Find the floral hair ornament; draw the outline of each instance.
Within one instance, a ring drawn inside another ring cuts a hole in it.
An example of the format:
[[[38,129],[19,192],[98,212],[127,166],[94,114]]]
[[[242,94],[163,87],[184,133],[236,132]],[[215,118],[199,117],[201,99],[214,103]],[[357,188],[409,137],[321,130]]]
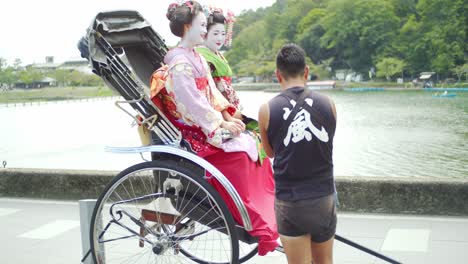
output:
[[[211,12],[211,8],[212,10],[211,6],[203,5],[202,8],[202,10],[204,14],[207,18],[208,19],[209,19]]]
[[[184,1],[178,0],[178,1],[169,5],[168,10],[174,10],[178,7],[185,5],[186,6],[190,9],[190,13],[193,14],[193,10],[194,10],[192,1]],[[171,19],[170,12],[167,12],[166,16],[170,21]]]
[[[233,26],[235,21],[235,17],[233,12],[230,10],[228,10],[226,16],[225,14],[225,19],[227,26],[225,42],[225,46],[229,46],[228,47],[232,45],[233,31]]]
[[[182,4],[184,4],[188,7],[189,7],[191,15],[192,13],[193,15],[193,10],[194,10],[193,6],[192,1],[186,1]]]
[[[167,19],[172,20],[173,16],[174,16],[173,13],[175,12],[173,12],[178,6],[178,4],[176,3],[172,3],[168,6],[168,10],[166,14]]]

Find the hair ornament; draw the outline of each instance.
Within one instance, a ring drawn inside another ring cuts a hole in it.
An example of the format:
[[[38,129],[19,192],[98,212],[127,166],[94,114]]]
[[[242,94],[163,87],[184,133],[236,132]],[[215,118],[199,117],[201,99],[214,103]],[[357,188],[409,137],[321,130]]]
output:
[[[192,15],[193,13],[193,8],[194,10],[193,6],[192,1],[186,1],[182,4],[185,4],[188,8],[189,6],[190,12]]]
[[[193,14],[193,11],[194,9],[192,1],[189,1],[177,0],[177,2],[171,3],[168,8],[168,10],[166,14],[166,17],[170,20],[172,20],[174,16],[174,12],[176,8],[184,5],[188,7],[190,9],[190,13]]]
[[[234,13],[230,10],[228,10],[226,16],[225,14],[226,22],[228,23],[233,22],[231,23],[235,22],[235,17]]]
[[[233,31],[233,26],[235,21],[235,17],[233,12],[230,10],[228,10],[226,15],[225,16],[226,23],[227,25],[225,42],[225,46],[229,46],[228,47],[232,45]]]
[[[203,5],[202,7],[202,11],[207,18],[208,19],[209,19],[211,12],[211,7],[206,5]]]
[[[174,12],[175,10],[178,6],[178,4],[176,3],[171,3],[168,7],[168,9],[166,15],[167,19],[172,20],[174,16]]]

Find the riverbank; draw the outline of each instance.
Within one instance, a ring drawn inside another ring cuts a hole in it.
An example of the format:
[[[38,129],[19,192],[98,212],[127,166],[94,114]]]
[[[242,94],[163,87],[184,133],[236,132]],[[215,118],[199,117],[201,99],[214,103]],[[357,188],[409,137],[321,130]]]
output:
[[[374,87],[367,85],[359,86],[353,85],[356,87],[338,86],[334,88],[327,88],[313,89],[316,90],[339,91],[423,91],[426,90],[422,88],[404,87],[395,86],[385,87]],[[273,92],[273,93],[282,91],[278,83],[256,83],[254,84],[234,84],[233,86],[235,90],[240,91],[256,91]],[[450,88],[447,89],[450,90]]]
[[[115,96],[116,94],[110,88],[106,87],[46,87],[48,88],[34,89],[17,89],[6,91],[0,92],[0,103],[5,104],[15,103],[38,102],[50,101],[71,100],[84,99],[88,98],[103,97]]]
[[[342,212],[409,214],[457,216],[468,216],[468,179],[436,179],[428,177],[401,178],[397,177],[342,177],[336,177],[337,188],[340,203],[339,208]],[[114,171],[72,170],[28,169],[0,169],[0,196],[7,197],[39,198],[44,199],[64,199],[73,200],[97,198],[106,185],[118,172]]]
[[[17,89],[0,92],[0,104],[28,103],[70,100],[79,100],[91,98],[118,96],[119,95],[106,86],[102,87],[50,87],[38,89]],[[379,90],[392,91],[421,91],[425,90],[432,91],[442,91],[447,90],[452,91],[468,91],[468,88],[434,88],[424,89],[420,87],[401,86],[401,84],[387,83],[370,83],[372,82],[362,83],[337,82],[335,88],[321,90],[338,90],[361,91],[375,91]],[[278,83],[236,83],[232,85],[236,91],[254,91],[277,92],[281,90]]]
[[[442,91],[446,90],[451,91],[468,91],[468,85],[461,87],[446,87],[424,88],[416,86],[405,84],[390,83],[370,82],[362,82],[358,83],[352,82],[336,82],[335,88],[323,88],[317,90],[335,90],[358,91],[423,91]],[[257,91],[262,90],[266,92],[279,92],[281,89],[279,83],[234,83],[233,86],[235,90],[242,91]]]

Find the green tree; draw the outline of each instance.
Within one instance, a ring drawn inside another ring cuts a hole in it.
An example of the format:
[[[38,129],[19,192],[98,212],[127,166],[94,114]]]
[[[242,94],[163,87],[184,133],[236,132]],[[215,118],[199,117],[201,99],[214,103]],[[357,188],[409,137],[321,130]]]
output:
[[[323,69],[332,70],[341,68],[365,73],[374,65],[386,58],[399,58],[405,62],[405,72],[416,74],[422,71],[436,71],[440,76],[456,75],[453,69],[460,65],[467,63],[468,45],[468,1],[464,0],[304,0],[281,0],[266,8],[245,11],[239,16],[235,26],[234,44],[225,54],[236,74],[254,75],[262,72],[266,74],[270,69],[263,62],[274,58],[279,43],[294,42],[302,46],[315,65]]]
[[[233,46],[230,50],[225,53],[225,55],[231,66],[234,72],[241,75],[249,75],[254,72],[246,69],[240,69],[243,67],[248,67],[249,63],[254,63],[258,60],[264,58],[264,53],[268,51],[265,40],[267,36],[265,29],[266,28],[265,21],[261,20],[247,27],[235,38],[233,42]]]
[[[400,25],[403,25],[408,20],[410,16],[415,15],[417,15],[417,9],[416,7],[418,0],[390,0],[390,2],[394,9],[395,13],[395,15],[399,17],[402,24]]]
[[[71,71],[68,77],[71,85],[74,86],[82,86],[83,84],[82,73],[81,73],[77,71]]]
[[[1,71],[0,72],[0,84],[6,84],[8,88],[11,88],[12,86],[15,82],[17,80],[16,73],[12,67],[10,66],[8,67],[7,67]]]
[[[323,60],[320,64],[314,64],[308,57],[307,64],[309,65],[310,69],[310,74],[312,74],[316,75],[318,79],[327,79],[330,77],[331,71],[331,63],[333,59],[334,58],[331,58],[327,60]]]
[[[458,78],[458,82],[460,82],[463,75],[465,75],[467,80],[468,80],[468,63],[466,63],[462,65],[459,65],[453,68],[452,71],[457,77]]]
[[[4,70],[7,66],[7,64],[6,59],[5,59],[1,57],[0,58],[0,71]]]
[[[405,66],[405,62],[401,60],[396,58],[384,58],[378,62],[376,66],[377,68],[377,77],[384,77],[389,81],[391,77],[398,73],[402,72]]]
[[[97,76],[93,74],[84,73],[76,70],[70,70],[56,69],[52,76],[56,79],[59,86],[65,86],[69,85],[76,86],[100,86],[104,85],[102,79]]]
[[[24,83],[28,86],[32,84],[33,82],[37,82],[43,79],[44,77],[40,72],[32,68],[27,68],[27,69],[20,71],[18,77],[20,81]]]
[[[465,54],[468,54],[467,36],[468,28],[467,18],[468,8],[468,3],[464,0],[419,0],[416,6],[417,10],[417,14],[411,16],[402,28],[398,37],[395,46],[399,53],[399,57],[404,57],[410,71],[415,72],[431,70],[436,71],[440,74],[445,75],[449,74],[455,65],[459,65],[465,62]]]
[[[68,70],[58,69],[56,70],[55,70],[53,74],[53,78],[57,81],[58,86],[62,86],[62,87],[67,85],[68,78],[69,72]]]
[[[392,46],[394,49],[394,56],[403,57],[407,63],[407,69],[411,74],[417,73],[421,71],[428,70],[426,66],[430,64],[430,57],[426,55],[428,47],[427,42],[419,41],[423,38],[422,27],[422,22],[418,21],[416,15],[412,15],[400,30],[399,35],[393,40]]]
[[[252,11],[247,11],[241,14],[238,18],[235,27],[235,33],[233,45],[225,54],[235,74],[240,75],[261,75],[268,76],[272,74],[273,67],[271,65],[274,60],[276,53],[282,44],[295,41],[298,28],[297,25],[302,18],[308,13],[311,8],[322,5],[326,1],[322,0],[303,1],[297,0],[284,0],[276,2],[273,6],[264,9],[260,9],[256,12]],[[258,67],[251,68],[252,63]]]
[[[307,15],[309,11],[320,6],[323,1],[311,0],[307,1],[299,0],[287,0],[286,6],[277,18],[277,24],[270,28],[275,34],[276,38],[285,39],[289,42],[294,41],[299,30],[298,24],[300,23],[303,17]]]
[[[266,13],[266,9],[264,8],[260,8],[255,11],[253,10],[244,10],[239,16],[236,20],[235,25],[233,29],[234,36],[238,36],[238,34],[244,30],[247,27],[253,24],[258,21],[262,20]]]
[[[333,48],[322,47],[321,42],[321,37],[325,34],[325,30],[321,24],[321,20],[326,16],[327,12],[325,9],[320,8],[316,8],[311,10],[300,22],[298,26],[298,34],[296,37],[296,41],[305,51],[307,55],[311,58],[313,62],[317,64],[321,64],[323,60],[326,60],[332,57],[336,54],[336,50]]]
[[[13,63],[13,68],[16,70],[20,70],[22,63],[21,59],[17,58],[16,58]]]
[[[399,21],[394,12],[393,7],[388,1],[362,0],[351,1],[349,0],[338,0],[330,3],[327,10],[327,15],[322,21],[322,25],[325,30],[325,34],[321,37],[321,46],[328,48],[335,48],[337,52],[335,56],[336,63],[344,68],[349,68],[356,71],[365,72],[373,65],[372,61],[379,53],[383,52],[395,35],[399,25]]]

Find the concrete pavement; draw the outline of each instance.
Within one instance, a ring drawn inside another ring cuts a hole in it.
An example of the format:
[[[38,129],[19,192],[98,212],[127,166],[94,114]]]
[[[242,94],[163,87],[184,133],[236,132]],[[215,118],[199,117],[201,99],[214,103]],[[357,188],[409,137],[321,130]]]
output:
[[[338,228],[337,233],[344,237],[371,249],[393,258],[403,263],[461,263],[467,263],[468,257],[468,217],[420,216],[406,215],[361,214],[338,213]],[[0,224],[2,232],[0,239],[1,250],[0,263],[10,264],[42,263],[46,264],[80,263],[81,257],[81,238],[79,224],[78,201],[39,200],[2,197],[0,201]],[[335,241],[334,254],[335,263],[342,264],[386,263],[340,242]],[[285,256],[276,252],[263,257],[255,257],[246,263],[253,264],[274,264],[287,263]]]

